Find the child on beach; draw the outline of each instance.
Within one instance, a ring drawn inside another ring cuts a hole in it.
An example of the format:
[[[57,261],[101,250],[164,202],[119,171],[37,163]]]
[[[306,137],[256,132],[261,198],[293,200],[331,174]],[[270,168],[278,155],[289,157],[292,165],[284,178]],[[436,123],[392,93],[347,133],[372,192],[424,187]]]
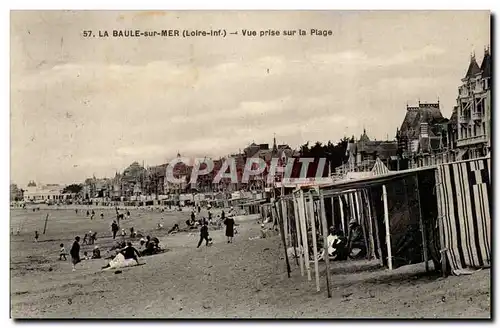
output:
[[[89,260],[90,259],[88,255],[88,253],[86,250],[84,253],[83,260]]]
[[[66,256],[67,254],[64,246],[65,245],[61,243],[60,246],[61,247],[60,250],[60,255],[59,260],[63,260],[63,258],[66,262],[67,258]]]

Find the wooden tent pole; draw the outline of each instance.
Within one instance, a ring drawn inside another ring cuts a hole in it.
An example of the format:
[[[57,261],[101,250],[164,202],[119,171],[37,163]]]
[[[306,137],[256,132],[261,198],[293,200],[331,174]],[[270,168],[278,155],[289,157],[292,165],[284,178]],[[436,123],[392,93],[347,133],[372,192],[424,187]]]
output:
[[[331,211],[332,215],[331,213],[332,221],[332,226],[334,226],[336,228],[335,222],[333,221],[334,213],[333,211],[334,207],[334,198],[332,197],[330,198],[331,202],[331,209],[332,213]],[[343,226],[342,222],[341,225],[342,226]],[[319,210],[318,213],[319,215]]]
[[[357,191],[354,195],[356,203],[356,208],[359,221],[360,226],[361,225],[363,234],[364,244],[368,251],[369,243],[368,245],[368,240],[366,228],[365,224],[366,220],[365,213],[360,206],[360,202],[362,202],[362,192]],[[367,250],[366,257],[367,257],[371,256]]]
[[[372,221],[373,221],[371,213],[371,203],[366,189],[363,189],[362,192],[364,196],[365,200],[367,216],[368,216],[367,220],[368,220],[369,245],[370,249],[369,256],[370,260],[376,258],[375,253],[375,244],[373,234],[373,228]]]
[[[287,250],[287,245],[285,237],[285,235],[283,215],[280,216],[278,212],[278,222],[280,230],[281,237],[283,244],[284,248],[286,265],[287,269],[288,278],[290,278],[290,274],[291,270],[290,266],[289,261]],[[279,201],[283,202],[283,198]],[[276,202],[275,205],[273,206],[276,206]]]
[[[285,240],[287,244],[289,244],[288,231],[288,219],[287,206],[286,202],[282,197],[281,201],[282,213],[282,217],[283,221],[284,229]]]
[[[316,231],[316,227],[314,211],[314,201],[312,193],[310,193],[309,196],[309,213],[312,231],[313,254],[314,256],[315,275],[316,281],[316,289],[319,293],[320,290],[319,279],[319,274],[318,253],[317,248]]]
[[[440,240],[440,257],[442,269],[442,276],[445,277],[447,276],[446,267],[447,269],[447,260],[445,244],[445,239],[443,222],[444,218],[444,213],[441,202],[441,189],[440,189],[442,185],[441,180],[442,177],[440,173],[440,169],[438,168],[435,175],[436,177],[436,188],[435,186],[437,202],[438,216],[437,220]]]
[[[379,231],[379,222],[377,212],[377,210],[374,204],[373,205],[373,221],[375,233],[375,236],[377,244],[377,251],[379,255],[379,258],[381,266],[383,266],[383,255],[382,251],[380,238]]]
[[[44,224],[44,227],[43,234],[47,233],[46,232],[47,222],[48,224],[49,213],[47,213]]]
[[[290,231],[291,242],[293,243],[293,247],[295,260],[297,266],[299,266],[298,256],[297,251],[298,244],[297,233],[297,229],[294,222],[294,226],[292,228],[292,224],[289,225]],[[294,212],[294,216],[293,217],[295,220],[296,214],[296,207],[294,199],[292,197],[292,205],[291,210],[295,211]],[[294,221],[290,221],[291,224]]]
[[[301,228],[299,218],[299,200],[297,196],[297,199],[295,193],[294,195],[294,201],[296,229],[296,234],[297,246],[299,253],[299,264],[300,266],[301,276],[304,276],[304,272],[303,257],[301,250],[302,241]]]
[[[393,270],[391,242],[390,229],[388,212],[387,195],[386,186],[384,185],[382,186],[383,192],[384,213],[384,217],[386,232],[386,240],[388,259],[388,264],[389,270]]]
[[[326,270],[326,278],[327,292],[328,298],[331,298],[330,279],[330,274],[331,274],[329,266],[328,243],[328,230],[326,216],[324,198],[324,197],[320,190],[319,196],[320,198],[320,208],[322,227],[324,247],[324,258]],[[332,208],[332,212],[333,214],[333,210]]]
[[[305,203],[305,199],[303,190],[301,190],[300,193],[300,202],[299,206],[300,214],[299,218],[301,226],[302,234],[302,239],[304,251],[304,263],[307,275],[307,278],[309,281],[312,280],[311,275],[309,259],[308,237],[307,234],[308,234],[307,229],[306,222]]]
[[[428,246],[427,241],[426,231],[423,222],[421,205],[419,191],[420,193],[418,180],[418,176],[419,175],[415,174],[416,192],[416,196],[418,204],[419,210],[419,223],[422,236],[423,249],[423,253],[425,265],[426,272],[429,272]]]
[[[338,196],[340,207],[341,223],[341,227],[343,232],[346,237],[347,235],[347,231],[345,229],[344,215],[343,206],[342,195],[340,195]],[[332,214],[333,212],[333,206],[332,208]],[[333,196],[332,199],[333,201]],[[332,216],[333,218],[333,213]]]

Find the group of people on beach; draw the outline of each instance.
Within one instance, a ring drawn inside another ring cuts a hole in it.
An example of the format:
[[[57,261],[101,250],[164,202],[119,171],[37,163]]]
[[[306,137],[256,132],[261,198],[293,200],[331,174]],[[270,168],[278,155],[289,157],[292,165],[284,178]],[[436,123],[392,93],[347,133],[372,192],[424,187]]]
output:
[[[234,235],[235,229],[234,213],[234,209],[231,207],[230,211],[228,216],[226,218],[224,210],[222,210],[219,222],[221,222],[226,226],[225,235],[227,238],[227,243],[232,243]],[[200,238],[197,247],[198,249],[205,240],[207,246],[211,245],[212,240],[209,236],[209,229],[208,225],[212,222],[212,218],[211,214],[210,207],[208,213],[209,219],[207,220],[204,218],[199,221],[201,226],[200,231]],[[195,217],[194,210],[191,215],[191,220],[194,221],[194,215]]]
[[[110,258],[114,258],[119,255],[123,256],[127,260],[132,259],[139,263],[138,257],[154,255],[164,251],[160,246],[159,238],[147,236],[144,238],[131,227],[130,230],[129,238],[140,238],[138,248],[134,247],[131,240],[125,241],[126,232],[122,228],[121,239],[109,250],[114,252]],[[235,232],[235,213],[232,206],[227,217],[223,209],[220,215],[214,220],[210,205],[208,208],[208,218],[202,217],[196,221],[196,215],[193,209],[190,220],[186,223],[190,227],[199,227],[200,237],[197,246],[198,249],[204,241],[207,247],[212,245],[213,241],[209,233],[209,225],[225,225],[225,235],[227,238],[227,243],[232,243]],[[67,260],[68,254],[72,264],[72,271],[76,271],[76,265],[84,260],[101,259],[101,251],[99,246],[95,245],[90,256],[86,251],[80,256],[82,245],[94,245],[97,238],[97,232],[88,231],[81,240],[80,236],[76,236],[68,253],[64,244],[60,243],[59,256],[59,260]],[[124,218],[126,215],[119,213],[116,208],[116,219],[111,224],[112,239],[115,240],[120,230],[119,220]],[[173,228],[169,230],[169,234],[180,231],[178,223]],[[87,217],[94,218],[95,210],[87,210]],[[39,236],[38,231],[35,231],[35,242],[38,242]],[[126,211],[127,218],[130,218],[130,212]],[[198,215],[201,211],[201,207],[198,206]],[[74,211],[78,214],[78,209]]]

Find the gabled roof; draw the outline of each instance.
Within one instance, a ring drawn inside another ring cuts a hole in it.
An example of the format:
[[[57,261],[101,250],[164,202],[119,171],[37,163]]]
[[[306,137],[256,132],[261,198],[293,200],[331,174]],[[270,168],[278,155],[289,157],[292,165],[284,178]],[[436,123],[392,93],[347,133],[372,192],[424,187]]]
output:
[[[471,56],[471,59],[465,78],[474,76],[481,71],[476,61],[475,56]]]
[[[482,78],[491,77],[491,56],[489,52],[489,49],[487,49],[486,48],[485,53],[483,60],[481,64],[480,70],[482,71]]]
[[[370,139],[366,133],[366,129],[364,129],[363,133],[360,137],[359,142],[369,142],[370,140]]]
[[[419,103],[419,107],[409,107],[406,114],[405,118],[401,126],[400,131],[400,135],[409,138],[418,138],[420,131],[420,127],[422,123],[428,123],[431,131],[433,125],[438,124],[443,124],[447,122],[447,120],[442,114],[439,107],[439,103]]]
[[[448,124],[454,126],[456,125],[458,121],[457,114],[457,107],[456,105],[449,120]]]
[[[396,155],[398,146],[396,141],[371,141],[363,143],[357,143],[357,151],[379,156],[383,161],[393,155]]]

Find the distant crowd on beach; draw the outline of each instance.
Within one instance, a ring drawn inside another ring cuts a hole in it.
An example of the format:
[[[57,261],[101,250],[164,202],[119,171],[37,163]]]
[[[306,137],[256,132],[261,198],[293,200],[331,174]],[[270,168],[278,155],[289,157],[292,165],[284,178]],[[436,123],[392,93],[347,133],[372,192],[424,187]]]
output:
[[[83,240],[79,235],[75,237],[68,252],[63,242],[59,246],[59,261],[71,260],[72,270],[76,271],[78,264],[85,260],[91,260],[104,258],[112,260],[102,269],[110,268],[113,264],[119,265],[120,260],[125,263],[139,264],[139,257],[149,256],[165,252],[164,246],[160,245],[160,241],[157,237],[145,235],[131,227],[126,230],[120,227],[121,221],[131,220],[132,215],[129,209],[121,209],[115,207],[115,216],[110,225],[111,237],[114,243],[103,255],[100,247],[97,243],[99,232],[91,230],[83,234]],[[234,219],[236,212],[232,206],[227,213],[223,210],[215,216],[210,205],[208,205],[206,215],[202,215],[202,206],[196,206],[192,208],[189,219],[185,221],[185,227],[181,228],[177,222],[168,230],[167,235],[185,232],[199,231],[199,239],[196,248],[200,247],[204,242],[206,246],[213,246],[213,240],[208,232],[212,229],[220,229],[225,225],[225,235],[228,243],[233,243],[233,237],[238,233]],[[83,214],[90,220],[98,219],[105,220],[104,212],[97,213],[93,208],[81,209],[76,208],[75,214]],[[81,256],[81,250],[83,245],[93,245],[91,255],[85,250]],[[157,224],[156,230],[164,229],[163,217]],[[39,231],[35,231],[34,242],[38,242],[40,237]],[[149,209],[155,211],[164,212],[163,207]],[[39,208],[34,208],[33,211],[39,211]],[[178,206],[177,211],[183,210]]]

